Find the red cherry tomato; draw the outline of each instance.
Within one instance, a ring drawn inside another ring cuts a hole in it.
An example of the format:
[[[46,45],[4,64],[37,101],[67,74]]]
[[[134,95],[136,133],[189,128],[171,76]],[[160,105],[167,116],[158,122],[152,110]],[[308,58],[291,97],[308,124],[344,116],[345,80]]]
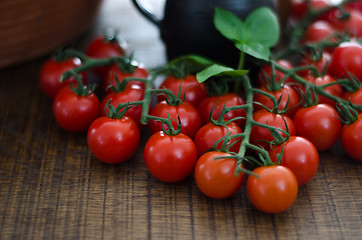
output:
[[[299,105],[300,103],[300,97],[297,91],[292,86],[288,85],[284,85],[280,90],[272,91],[271,91],[267,89],[263,86],[259,88],[259,89],[272,95],[275,96],[276,100],[277,100],[281,97],[278,107],[279,110],[283,110],[287,105],[287,108],[288,112],[284,114],[292,118],[295,113],[300,107]],[[269,109],[273,109],[274,107],[273,101],[268,97],[264,95],[257,93],[254,96],[254,101],[263,105]],[[254,104],[254,111],[256,111],[264,109],[263,107],[258,104]]]
[[[327,39],[330,38],[331,41],[333,41],[332,35],[334,34],[335,30],[331,24],[329,22],[320,20],[316,21],[309,25],[306,31],[305,35],[303,39],[303,43],[317,43]],[[334,41],[336,40],[335,38]]]
[[[43,92],[49,97],[53,99],[57,93],[61,88],[65,86],[70,85],[70,83],[76,83],[75,77],[72,77],[63,82],[60,81],[62,74],[77,67],[81,66],[81,61],[77,58],[72,58],[67,60],[59,62],[52,59],[47,60],[40,70],[39,81],[40,79],[40,85]],[[83,72],[81,75],[84,83],[85,79],[86,76]]]
[[[201,126],[201,119],[200,115],[198,111],[194,106],[187,102],[183,102],[182,104],[175,106],[170,105],[165,100],[156,104],[152,110],[150,111],[150,115],[164,118],[168,118],[168,113],[172,121],[173,128],[177,130],[178,124],[178,116],[180,117],[182,130],[180,131],[191,138],[193,138]],[[160,121],[150,120],[149,122],[149,126],[152,133],[155,133],[162,130]],[[166,124],[163,124],[164,129],[167,130],[168,129]]]
[[[329,84],[336,82],[335,78],[329,75],[323,75],[325,76],[318,77],[314,77],[310,76],[310,77],[306,79],[314,84],[314,85],[319,86]],[[341,98],[343,95],[343,89],[340,84],[335,84],[324,88],[324,91],[329,94],[333,96]],[[334,107],[336,106],[336,102],[326,97],[319,94],[318,97],[318,103],[324,103]]]
[[[110,67],[105,79],[104,84],[104,89],[108,92],[110,92],[110,90],[106,90],[111,86],[116,86],[116,75],[119,81],[120,82],[121,82],[125,79],[130,77],[137,78],[147,79],[149,75],[149,74],[148,70],[142,67],[135,67],[132,72],[122,72],[118,66],[118,64],[115,64]],[[129,85],[138,85],[142,88],[144,89],[145,87],[145,83],[141,81],[133,81],[133,80],[128,82]]]
[[[239,96],[233,93],[228,93],[221,96],[211,96],[207,97],[200,103],[198,108],[202,119],[202,123],[205,124],[209,122],[209,115],[211,111],[212,107],[216,107],[212,114],[213,119],[218,119],[222,111],[222,109],[226,101],[226,107],[237,106],[245,105],[243,99]],[[236,117],[246,117],[246,113],[244,109],[236,109],[238,110],[233,110],[226,113],[223,120],[226,121]],[[245,123],[245,119],[239,119],[234,122],[243,130]]]
[[[202,100],[208,96],[206,89],[206,87],[204,83],[198,83],[198,82],[195,75],[187,75],[185,78],[179,79],[173,76],[170,76],[166,78],[160,86],[160,88],[164,88],[169,89],[177,96],[181,84],[181,93],[180,98],[183,98],[186,90],[186,94],[185,101],[190,103],[196,107],[198,107],[198,106]],[[159,101],[165,100],[165,97],[163,95],[159,95],[158,98]]]
[[[264,85],[268,86],[268,80],[271,79],[272,73],[272,69],[270,65],[263,65],[260,69],[258,73],[258,86],[260,86],[260,87]],[[284,68],[288,69],[292,69],[293,67],[292,63],[290,61],[283,59],[281,60],[276,61],[277,64]],[[285,76],[285,74],[277,70],[275,70],[275,80],[277,83],[281,81]],[[284,83],[290,82],[294,81],[290,78],[288,78],[284,80]]]
[[[288,116],[269,112],[265,110],[259,110],[253,114],[253,120],[256,122],[276,127],[285,131],[288,129],[290,137],[296,134],[295,126],[292,120]],[[254,125],[251,130],[250,139],[251,143],[261,146],[267,150],[270,148],[270,144],[259,140],[262,140],[270,142],[274,140],[274,138],[268,129],[258,126]],[[280,132],[281,137],[286,137],[286,133]]]
[[[140,141],[140,132],[135,121],[130,118],[126,116],[119,119],[113,119],[106,116],[103,116],[98,118],[93,122],[88,131],[87,138],[88,145],[90,150],[96,158],[105,163],[114,164],[123,162],[129,159],[133,156],[137,149]]]
[[[346,9],[352,11],[350,10],[355,10],[361,12],[362,12],[362,2],[360,1],[356,1],[358,0],[354,1],[353,1],[345,4],[344,6]]]
[[[328,66],[328,73],[336,78],[344,78],[348,76],[347,72],[354,74],[361,83],[362,81],[362,45],[356,42],[344,42],[339,45],[334,51],[332,55],[331,60]]]
[[[252,175],[249,175],[246,185],[247,195],[250,201],[254,207],[263,212],[268,213],[278,213],[287,210],[294,202],[297,196],[298,190],[298,183],[296,178],[292,171],[285,167],[281,166],[261,166],[252,171],[260,177],[256,177]]]
[[[162,131],[153,134],[148,140],[144,148],[144,160],[147,168],[154,177],[163,182],[178,182],[189,176],[193,170],[197,160],[197,150],[195,145],[189,137],[181,133],[173,136],[167,135]]]
[[[326,104],[318,104],[313,106],[305,108],[300,108],[294,116],[293,120],[295,125],[296,131],[296,136],[301,136],[311,141],[318,151],[326,150],[330,148],[335,144],[339,137],[341,129],[341,122],[337,117],[339,116],[337,111],[331,106]]]
[[[301,61],[300,66],[306,66],[311,65],[315,67],[319,74],[320,72],[320,74],[325,70],[323,69],[327,69],[327,66],[331,58],[331,54],[325,51],[322,55],[320,59],[316,60],[314,60],[309,56],[304,57]],[[304,70],[297,73],[301,75],[302,76],[307,76],[312,74],[312,71],[310,70]]]
[[[105,107],[108,101],[110,100],[110,104],[116,109],[119,104],[134,101],[142,101],[144,98],[144,89],[140,88],[139,85],[128,85],[123,91],[119,92],[113,92],[113,91],[106,95],[101,104],[101,114],[105,116]],[[142,114],[142,107],[141,105],[137,105],[132,107],[126,111],[125,116],[127,116],[131,118],[136,122],[140,129],[143,127],[143,126],[140,121]],[[106,112],[109,113],[109,109],[106,109]],[[121,111],[123,110],[122,108]]]
[[[343,94],[342,98],[347,101],[349,101],[354,104],[357,105],[362,105],[362,84],[359,89],[357,91],[351,92],[347,91]]]
[[[226,127],[224,126],[219,126],[209,122],[198,130],[195,136],[194,141],[198,151],[199,155],[200,156],[208,150],[213,147],[216,142],[221,138],[227,135],[227,133],[230,133],[230,136],[237,134],[241,134],[243,132],[237,124],[233,122],[229,123]],[[240,147],[242,139],[241,137],[235,137],[226,145],[229,146],[233,144],[229,150],[231,152],[237,153]],[[217,144],[217,149],[221,150],[220,149],[224,141],[224,139]]]
[[[306,0],[291,0],[291,20],[294,21],[298,21],[303,17],[306,15],[308,9],[307,6]],[[310,0],[310,3],[312,10],[321,10],[325,8],[330,6],[330,4],[328,0]],[[321,20],[325,20],[329,19],[334,10],[332,10],[318,17],[317,19]]]
[[[124,56],[125,52],[123,48],[121,47],[119,42],[115,39],[109,40],[105,39],[102,35],[98,37],[94,38],[90,43],[86,51],[87,56],[97,59],[99,59],[111,57]],[[104,77],[109,69],[109,67],[98,67],[93,69],[94,71],[99,77],[104,78]]]
[[[53,113],[58,124],[61,127],[67,131],[72,132],[83,132],[87,131],[92,122],[99,116],[100,112],[100,103],[98,97],[93,93],[86,96],[80,96],[75,93],[68,85],[59,91],[55,97],[53,103]]]
[[[281,153],[284,147],[284,152],[281,161],[281,165],[286,167],[290,169],[295,175],[297,179],[299,186],[303,185],[307,183],[312,180],[316,173],[318,168],[319,162],[319,156],[317,150],[313,144],[308,140],[302,137],[296,136],[291,136],[284,144],[276,146],[272,146],[272,148],[269,152],[272,161],[275,162],[277,161],[277,154]]]
[[[343,148],[348,155],[349,156],[354,160],[362,162],[362,114],[359,114],[358,119],[354,122],[351,124],[346,124],[342,127],[341,134],[341,141]]]
[[[237,163],[236,159],[230,158],[222,158],[224,157],[229,157],[232,155],[230,154],[216,151],[212,151],[204,154],[199,158],[196,164],[194,174],[196,183],[201,192],[207,196],[214,199],[222,199],[227,198],[232,196],[239,190],[245,179],[245,174],[241,172],[236,175],[235,174]],[[222,159],[214,159],[216,158],[220,158]]]
[[[355,10],[350,10],[348,11],[349,17],[347,18],[338,18],[338,12],[340,15],[340,12],[336,10],[337,16],[335,17],[331,20],[332,24],[335,28],[341,32],[345,32],[349,34],[352,38],[353,37],[359,38],[362,37],[362,12]]]

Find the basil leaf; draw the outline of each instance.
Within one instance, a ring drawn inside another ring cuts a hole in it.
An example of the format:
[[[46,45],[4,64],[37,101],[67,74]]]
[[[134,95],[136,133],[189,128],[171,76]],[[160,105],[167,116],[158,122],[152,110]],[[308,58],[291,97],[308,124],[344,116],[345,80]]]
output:
[[[239,50],[256,58],[268,61],[270,56],[270,52],[269,48],[261,44],[259,44],[255,42],[251,42],[249,43],[242,43],[236,44],[236,46]]]
[[[199,83],[201,83],[213,76],[219,76],[223,75],[236,77],[238,76],[242,76],[248,73],[248,70],[236,70],[232,68],[223,66],[221,65],[215,64],[208,67],[202,71],[196,74],[197,79]]]
[[[250,13],[250,15],[246,18],[245,23],[246,27],[251,33],[249,42],[255,42],[265,46],[266,47],[272,47],[278,42],[280,33],[279,26],[278,18],[270,8],[262,7],[257,9]]]
[[[214,19],[214,25],[217,30],[225,37],[234,42],[240,42],[244,41],[247,37],[247,35],[245,27],[243,22],[235,15],[228,11],[219,8],[215,8]]]

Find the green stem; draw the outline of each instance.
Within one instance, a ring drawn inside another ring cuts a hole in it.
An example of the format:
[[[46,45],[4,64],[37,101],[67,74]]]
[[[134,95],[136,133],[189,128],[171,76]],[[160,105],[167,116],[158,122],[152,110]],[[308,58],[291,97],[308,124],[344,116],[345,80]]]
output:
[[[324,91],[324,88],[330,85],[327,85],[329,84],[318,86],[316,86],[312,83],[295,74],[294,71],[294,69],[287,69],[277,64],[275,64],[276,69],[281,72],[287,74],[289,74],[292,79],[301,84],[305,86],[309,86],[311,88],[315,88],[317,94],[319,94],[333,101],[338,103],[340,102],[344,104],[349,104],[349,102],[336,96],[331,95]],[[361,110],[362,109],[362,105],[354,105],[355,108],[359,110]]]
[[[151,104],[150,104],[152,97],[153,91],[152,93],[153,83],[153,78],[152,80],[146,81],[146,83],[145,85],[146,89],[144,98],[142,106],[142,115],[140,120],[142,124],[147,124],[149,119],[148,116],[149,111]]]
[[[239,62],[238,65],[237,70],[242,70],[244,66],[245,58],[245,53],[241,51],[240,52]],[[237,79],[235,82],[234,89],[233,88],[234,92],[234,93],[239,94],[241,86],[241,84],[240,80]]]
[[[249,79],[246,75],[242,76],[242,81],[244,89],[246,96],[246,117],[247,115],[244,132],[245,136],[243,137],[241,145],[238,154],[238,155],[242,160],[244,157],[247,149],[247,145],[250,141],[250,137],[253,121],[252,115],[253,113],[253,94],[252,87],[250,81],[250,79]]]

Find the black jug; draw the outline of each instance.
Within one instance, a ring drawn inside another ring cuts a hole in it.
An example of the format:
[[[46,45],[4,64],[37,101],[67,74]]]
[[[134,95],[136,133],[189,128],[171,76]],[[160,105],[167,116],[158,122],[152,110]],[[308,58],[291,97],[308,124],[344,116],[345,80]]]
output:
[[[150,21],[159,27],[162,40],[166,45],[167,59],[171,60],[180,56],[188,54],[196,54],[213,60],[231,67],[236,67],[239,59],[239,52],[231,41],[223,37],[216,29],[213,24],[214,10],[217,7],[231,12],[244,20],[249,13],[255,9],[262,6],[266,6],[276,11],[276,0],[167,0],[164,9],[164,18],[161,20],[157,18],[135,0],[132,0],[137,9]]]

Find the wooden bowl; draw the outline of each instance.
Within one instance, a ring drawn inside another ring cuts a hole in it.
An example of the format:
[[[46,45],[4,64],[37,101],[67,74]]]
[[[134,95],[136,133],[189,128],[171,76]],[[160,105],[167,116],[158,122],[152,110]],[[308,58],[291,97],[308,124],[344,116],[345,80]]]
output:
[[[87,31],[94,21],[96,17],[101,4],[102,0],[0,0],[0,68],[27,61],[39,56],[47,54],[80,36]]]

